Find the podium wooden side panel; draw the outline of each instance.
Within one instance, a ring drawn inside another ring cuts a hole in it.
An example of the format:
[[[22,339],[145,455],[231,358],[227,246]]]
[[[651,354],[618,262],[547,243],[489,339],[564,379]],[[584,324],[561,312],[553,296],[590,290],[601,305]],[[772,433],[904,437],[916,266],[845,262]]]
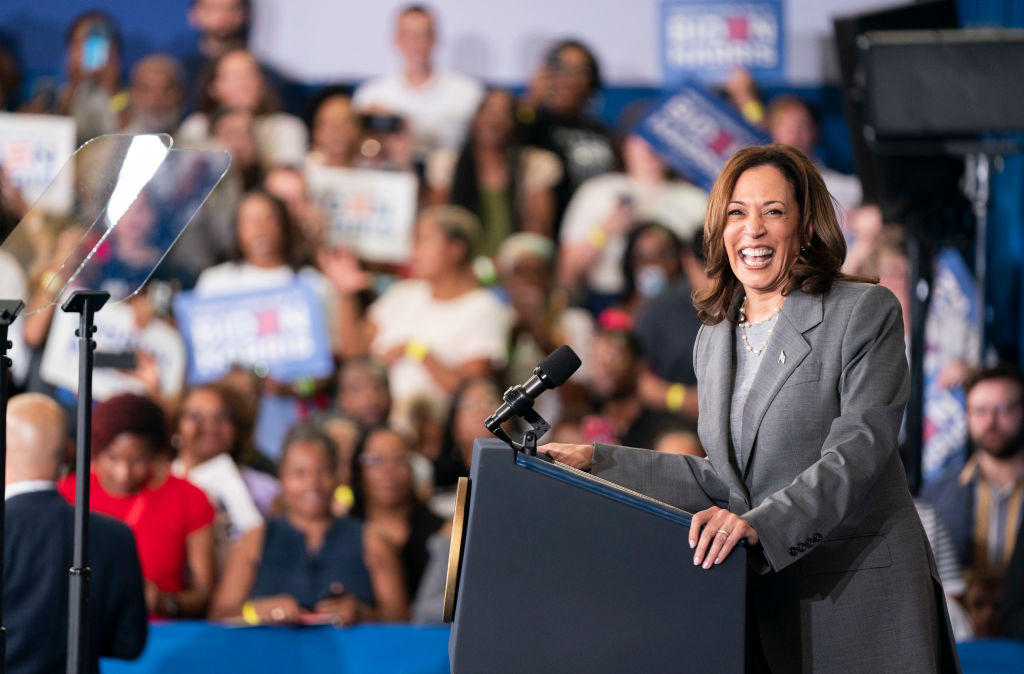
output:
[[[517,465],[512,450],[498,441],[477,440],[470,480],[471,490],[449,651],[453,672],[671,672],[686,671],[743,672],[744,651],[746,549],[738,548],[723,564],[706,571],[693,565],[686,524],[637,503],[579,485],[579,476],[545,466],[546,474],[535,469],[540,459],[526,457]]]

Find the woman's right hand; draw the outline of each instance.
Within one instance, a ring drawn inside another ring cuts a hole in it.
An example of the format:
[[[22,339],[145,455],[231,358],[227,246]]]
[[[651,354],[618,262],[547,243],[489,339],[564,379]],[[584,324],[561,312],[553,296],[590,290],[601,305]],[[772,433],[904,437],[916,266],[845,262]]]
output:
[[[258,615],[260,624],[293,624],[299,622],[304,611],[293,597],[285,594],[251,600],[252,605]]]
[[[537,449],[539,451],[547,454],[559,462],[581,470],[589,470],[593,463],[594,445],[586,444],[548,443]]]

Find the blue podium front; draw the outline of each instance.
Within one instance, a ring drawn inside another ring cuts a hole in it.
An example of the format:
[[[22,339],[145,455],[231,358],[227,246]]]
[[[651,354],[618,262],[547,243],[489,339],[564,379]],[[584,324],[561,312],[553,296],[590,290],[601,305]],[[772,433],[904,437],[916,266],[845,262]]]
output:
[[[457,586],[450,589],[455,609],[449,649],[452,672],[674,672],[683,667],[690,671],[743,672],[744,660],[746,549],[738,548],[723,564],[708,570],[693,566],[688,541],[689,514],[575,470],[518,453],[496,440],[476,441],[466,508],[462,514],[464,534],[459,550]]]

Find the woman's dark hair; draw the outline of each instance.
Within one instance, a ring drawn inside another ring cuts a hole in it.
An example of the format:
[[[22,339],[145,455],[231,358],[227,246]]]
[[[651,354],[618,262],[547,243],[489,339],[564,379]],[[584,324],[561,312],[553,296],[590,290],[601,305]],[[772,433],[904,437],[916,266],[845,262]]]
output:
[[[363,484],[364,471],[362,464],[362,457],[366,450],[370,438],[379,433],[388,433],[399,437],[408,450],[409,442],[404,435],[388,425],[377,425],[366,430],[361,436],[353,453],[350,475],[350,485],[353,497],[353,504],[349,514],[355,517],[363,518],[366,514],[366,493]]]
[[[551,46],[545,56],[545,62],[548,66],[557,68],[560,64],[561,52],[566,49],[572,48],[580,51],[586,56],[589,81],[589,93],[592,95],[600,89],[602,85],[600,66],[593,52],[581,41],[574,39],[566,39],[558,42]]]
[[[236,463],[243,463],[255,449],[252,443],[252,435],[255,423],[255,418],[242,395],[227,385],[215,382],[211,382],[191,387],[179,400],[170,421],[170,428],[175,432],[179,427],[187,400],[194,394],[200,392],[210,392],[218,397],[226,410],[230,422],[234,430],[235,437],[232,445],[229,450],[229,454]]]
[[[708,291],[695,294],[694,300],[700,322],[711,326],[727,319],[735,320],[730,312],[741,291],[741,285],[731,269],[723,238],[733,191],[741,175],[749,169],[769,165],[779,170],[791,186],[798,209],[798,235],[802,251],[788,271],[788,279],[783,289],[784,296],[798,289],[809,294],[825,294],[837,279],[877,282],[874,278],[847,276],[840,271],[846,256],[846,243],[837,218],[837,204],[829,193],[820,174],[808,157],[800,150],[789,145],[773,144],[743,148],[733,155],[722,170],[712,189],[707,206],[703,241],[708,275],[713,281]]]
[[[101,403],[95,408],[92,415],[91,438],[93,455],[97,456],[105,451],[118,435],[129,434],[140,436],[146,440],[152,452],[156,453],[165,451],[167,447],[167,436],[165,416],[159,405],[149,398],[135,394],[127,393],[112,397]]]
[[[303,421],[292,426],[288,431],[282,443],[281,453],[278,462],[279,468],[283,467],[286,457],[298,442],[311,442],[319,446],[328,460],[331,473],[335,475],[337,467],[337,453],[335,444],[328,434],[316,423],[312,421]]]
[[[245,193],[239,203],[239,209],[246,199],[256,196],[267,200],[271,205],[282,231],[282,255],[285,263],[294,269],[298,269],[301,265],[301,251],[297,245],[295,229],[286,205],[284,201],[261,188],[257,188]],[[240,245],[238,234],[238,218],[236,209],[234,232],[235,234],[229,259],[234,262],[244,262],[244,255]]]
[[[264,69],[252,53],[242,45],[228,50],[206,65],[198,76],[198,99],[196,108],[199,112],[209,115],[222,105],[213,97],[212,88],[220,64],[228,57],[239,52],[243,52],[251,58],[260,74],[262,85],[262,89],[257,107],[253,114],[259,116],[277,112],[280,108],[280,101],[277,93],[271,84]]]
[[[676,265],[677,269],[681,274],[681,256],[686,247],[679,237],[672,231],[657,221],[641,221],[628,234],[622,260],[621,267],[624,279],[623,297],[629,298],[636,292],[635,279],[636,268],[633,258],[636,247],[641,237],[648,232],[658,232],[667,237],[671,256]]]
[[[479,178],[475,155],[474,133],[471,131],[459,154],[454,170],[449,203],[463,207],[481,219],[482,224],[486,226],[481,206]],[[510,134],[506,155],[509,179],[507,203],[510,211],[510,221],[513,225],[513,230],[519,230],[519,192],[518,194],[520,148],[517,136],[514,129]],[[509,91],[501,89],[489,89],[482,99],[476,113],[477,118],[490,97],[497,95],[508,96],[510,117],[514,122],[516,114],[516,101]],[[476,116],[470,128],[475,131]]]
[[[434,482],[437,487],[444,487],[456,484],[459,477],[463,477],[468,475],[461,453],[470,449],[460,447],[456,444],[455,429],[458,410],[463,397],[471,387],[483,383],[491,386],[497,397],[501,398],[501,389],[498,383],[492,378],[480,375],[468,378],[462,381],[452,396],[448,412],[444,423],[438,456],[434,463]]]

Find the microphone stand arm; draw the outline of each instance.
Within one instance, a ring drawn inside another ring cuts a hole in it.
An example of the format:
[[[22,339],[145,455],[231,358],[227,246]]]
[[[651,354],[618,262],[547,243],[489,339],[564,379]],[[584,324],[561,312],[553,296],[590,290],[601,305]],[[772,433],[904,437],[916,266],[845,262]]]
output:
[[[510,446],[516,452],[524,451],[530,456],[537,456],[537,440],[550,430],[550,425],[533,407],[533,399],[527,394],[522,386],[512,386],[503,394],[503,400],[516,416],[523,418],[532,427],[524,435],[521,443],[515,442],[501,427],[496,415],[486,418],[484,425],[490,432]]]

